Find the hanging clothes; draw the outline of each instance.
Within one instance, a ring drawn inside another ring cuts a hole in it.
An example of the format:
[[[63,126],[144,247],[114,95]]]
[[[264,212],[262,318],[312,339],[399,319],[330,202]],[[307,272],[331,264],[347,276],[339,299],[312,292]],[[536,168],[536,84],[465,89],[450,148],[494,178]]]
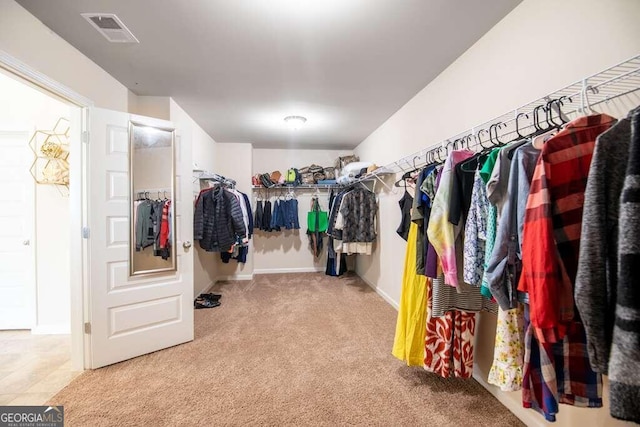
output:
[[[517,307],[506,311],[499,308],[496,329],[493,361],[489,373],[487,383],[498,386],[503,391],[516,391],[522,388],[524,357],[524,314],[522,306]]]
[[[450,206],[449,201],[451,194],[453,183],[453,167],[458,163],[473,156],[474,152],[467,150],[455,150],[448,156],[441,174],[439,186],[432,204],[431,213],[427,229],[428,239],[434,247],[441,262],[446,284],[456,287],[458,286],[462,275],[462,257],[456,257],[456,241],[461,235],[461,227],[457,227],[449,222],[449,210]],[[458,273],[458,260],[460,263],[460,270]],[[462,249],[461,245],[457,246]]]
[[[498,224],[494,248],[485,273],[491,292],[501,306],[498,315],[496,330],[494,357],[487,382],[499,387],[504,391],[516,391],[522,387],[524,358],[524,327],[523,310],[516,297],[516,287],[521,268],[520,263],[522,225],[524,220],[526,201],[534,168],[540,153],[531,143],[509,147],[504,154],[512,157],[505,199]]]
[[[396,231],[399,236],[407,242],[411,219],[411,208],[413,204],[414,199],[405,188],[405,191],[402,197],[398,202],[400,208],[401,214],[401,222]]]
[[[553,369],[543,369],[529,352],[525,352],[525,385],[532,388],[531,392],[523,395],[523,405],[531,404],[524,399],[540,393],[541,374],[544,381],[557,383],[557,401],[578,406],[602,407],[602,393],[601,376],[593,371],[589,363],[584,328],[577,313],[574,309],[573,288],[577,272],[584,194],[596,137],[614,124],[615,119],[607,115],[601,114],[577,118],[569,123],[564,129],[545,143],[534,173],[527,205],[523,235],[523,267],[518,289],[529,294],[531,322],[526,333],[531,341],[531,347],[539,347],[552,362]]]
[[[311,210],[310,215],[312,212],[315,223],[311,225],[307,232],[309,238],[309,242],[315,258],[317,258],[321,253],[323,247],[324,237],[326,230],[321,230],[320,218],[321,216],[321,210],[319,202],[317,197],[313,197],[311,203]]]
[[[170,243],[169,236],[169,214],[171,206],[171,201],[167,200],[168,201],[163,201],[162,208],[162,213],[160,230],[159,239],[159,248],[160,256],[165,260],[169,258],[171,253]]]
[[[433,280],[432,285],[432,308],[430,313],[431,317],[443,317],[447,311],[458,310],[475,312],[480,311],[485,307],[485,300],[482,296],[479,289],[464,282],[463,277],[463,252],[462,229],[464,225],[461,220],[456,227],[449,220],[451,204],[446,197],[452,197],[451,190],[455,184],[454,167],[466,158],[471,158],[468,152],[453,151],[447,159],[441,173],[441,177],[432,206],[430,217],[425,219],[428,223],[427,231],[429,235],[429,241],[434,247],[439,256],[446,255],[443,251],[451,240],[452,246],[451,251],[453,258],[449,267],[452,275],[456,276],[456,287],[449,286],[445,275],[445,285],[439,280]],[[457,220],[463,219],[462,205],[466,202],[458,200],[455,204],[457,211]],[[446,272],[444,260],[442,269]],[[495,311],[495,307],[490,308],[486,308]],[[461,198],[462,193],[458,193]]]
[[[263,222],[264,210],[263,201],[259,198],[256,203],[255,217],[254,222],[254,229],[264,230],[263,226]]]
[[[482,276],[484,272],[485,258],[485,248],[487,237],[487,221],[489,213],[490,204],[486,195],[486,187],[480,175],[480,171],[477,169],[474,175],[474,180],[468,217],[466,222],[464,238],[464,247],[463,276],[464,282],[472,286],[480,287],[482,282]]]
[[[262,221],[262,225],[261,229],[265,231],[272,231],[271,227],[272,213],[272,205],[271,201],[267,200],[264,204],[264,209]]]
[[[346,266],[346,255],[340,251],[336,251],[336,246],[334,240],[334,227],[337,216],[337,210],[336,203],[341,202],[343,193],[335,195],[332,189],[329,200],[329,217],[327,233],[328,239],[328,253],[325,274],[331,276],[339,276],[345,273],[347,269]]]
[[[194,239],[198,240],[202,249],[215,252],[228,251],[235,245],[238,237],[242,240],[247,239],[247,227],[244,222],[242,210],[237,197],[220,186],[215,188],[201,191],[196,203],[194,218]]]
[[[575,302],[584,325],[587,336],[590,364],[595,371],[607,375],[615,320],[616,295],[618,284],[618,257],[620,197],[622,193],[629,156],[631,140],[631,119],[640,109],[635,109],[608,130],[597,137],[585,191],[584,210],[582,225],[578,267],[575,286]]]
[[[392,354],[397,358],[406,362],[408,366],[422,366],[424,362],[425,350],[424,344],[426,321],[426,276],[416,275],[416,248],[418,229],[417,224],[411,223],[408,237],[406,250],[400,302],[396,325],[396,329]]]
[[[427,196],[427,202],[426,206],[431,210],[432,205],[440,179],[443,166],[442,165],[438,165],[426,176],[420,188],[423,193]],[[426,242],[425,257],[425,275],[430,278],[438,278],[438,257],[434,247],[433,247],[426,234],[425,238]],[[425,227],[425,233],[428,233],[428,227]],[[429,219],[430,217],[430,210],[429,212]]]
[[[618,243],[619,277],[617,284],[615,319],[609,369],[611,405],[611,415],[617,418],[640,423],[640,345],[640,328],[638,324],[640,317],[640,295],[638,291],[640,256],[638,244],[640,240],[640,196],[640,111],[635,110],[632,117],[632,133],[628,158],[629,156],[620,203],[619,239]]]
[[[603,114],[578,118],[567,125],[565,129],[545,143],[534,173],[531,191],[528,198],[523,237],[523,270],[518,289],[529,293],[531,308],[531,321],[539,339],[554,342],[561,340],[567,323],[574,319],[573,285],[577,271],[584,193],[596,137],[614,124],[616,120],[612,117]]]
[[[250,200],[247,194],[239,192],[243,199],[247,212],[247,236],[249,239],[252,237],[254,228],[254,216]]]
[[[424,347],[424,369],[445,378],[452,376],[463,378],[471,378],[473,371],[473,348],[476,319],[475,314],[457,310],[448,311],[441,317],[434,317],[431,310],[433,298],[432,293],[434,286],[445,287],[443,275],[436,279],[428,279],[427,284],[427,314]]]
[[[346,243],[358,242],[367,243],[373,242],[377,237],[375,220],[377,212],[377,203],[375,194],[367,189],[361,188],[356,188],[344,195],[341,203],[340,212],[344,219],[344,223],[342,240]]]
[[[135,232],[136,240],[136,251],[140,251],[154,244],[155,240],[154,223],[157,217],[154,211],[154,204],[149,200],[142,200],[138,206],[136,217],[136,228]]]
[[[421,170],[416,178],[416,187],[411,212],[411,221],[418,225],[416,253],[416,271],[418,275],[426,275],[426,258],[427,244],[426,225],[425,218],[430,216],[431,206],[431,202],[425,193],[421,191],[422,185],[426,179],[432,172],[435,168],[435,165],[429,165]]]
[[[522,302],[529,302],[524,293],[519,299],[516,290],[522,267],[522,237],[526,208],[526,203],[529,193],[534,171],[541,152],[531,142],[516,148],[513,152],[512,166],[509,175],[509,180],[506,199],[496,234],[495,246],[487,265],[485,275],[489,287],[493,296],[504,311],[518,307],[518,299]]]
[[[488,210],[486,228],[486,236],[484,262],[483,270],[486,270],[488,261],[492,253],[495,242],[497,223],[497,207],[493,204],[489,203]],[[498,158],[501,148],[496,148],[491,151],[480,170],[480,175],[486,187],[490,180]],[[483,272],[483,278],[481,284],[481,294],[490,300],[492,297],[486,278]],[[485,190],[488,198],[488,190]]]

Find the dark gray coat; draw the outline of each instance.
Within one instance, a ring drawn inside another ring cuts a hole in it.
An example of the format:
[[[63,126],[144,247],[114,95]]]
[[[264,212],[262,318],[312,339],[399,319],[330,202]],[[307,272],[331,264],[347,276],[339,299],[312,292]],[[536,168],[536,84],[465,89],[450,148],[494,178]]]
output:
[[[238,238],[246,238],[246,231],[241,208],[236,196],[221,188],[205,192],[201,195],[196,204],[194,218],[194,239],[200,241],[200,246],[207,251],[221,252],[222,251],[228,251]]]
[[[632,133],[627,167],[620,202],[618,254],[618,274],[614,325],[609,366],[611,413],[613,417],[640,423],[640,293],[637,288],[640,281],[640,218],[640,111],[636,110],[631,120]]]
[[[613,333],[617,280],[618,247],[619,201],[623,186],[629,151],[631,128],[630,120],[625,118],[597,137],[585,192],[579,260],[575,286],[575,302],[585,329],[590,363],[594,371],[607,375]]]

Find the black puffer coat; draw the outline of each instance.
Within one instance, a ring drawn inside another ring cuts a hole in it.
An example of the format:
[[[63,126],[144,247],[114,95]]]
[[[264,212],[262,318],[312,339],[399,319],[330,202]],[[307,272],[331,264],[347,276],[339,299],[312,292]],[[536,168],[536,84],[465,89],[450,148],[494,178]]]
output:
[[[217,252],[228,251],[235,242],[238,237],[242,238],[246,238],[246,231],[241,208],[239,203],[235,195],[221,188],[205,192],[199,198],[196,204],[194,216],[194,239],[200,241],[200,246],[207,251]]]

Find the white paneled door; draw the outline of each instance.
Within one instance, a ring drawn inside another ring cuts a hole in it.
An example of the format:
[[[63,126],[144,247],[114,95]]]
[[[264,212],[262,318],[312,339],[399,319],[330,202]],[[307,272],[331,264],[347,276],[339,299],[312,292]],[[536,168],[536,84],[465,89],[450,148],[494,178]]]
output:
[[[34,193],[35,183],[29,172],[34,155],[28,147],[28,132],[0,132],[0,329],[29,329],[34,325],[35,281],[35,255],[33,249],[34,227]]]
[[[85,146],[88,152],[86,179],[88,204],[87,214],[88,234],[88,269],[90,313],[90,326],[87,330],[90,338],[90,368],[97,368],[193,340],[193,263],[189,247],[192,234],[192,205],[190,201],[191,151],[190,141],[180,139],[180,129],[176,129],[175,163],[176,167],[176,193],[173,202],[176,219],[176,238],[177,272],[129,277],[129,227],[130,221],[129,146],[128,126],[130,121],[166,128],[174,126],[169,122],[114,111],[92,108],[89,113],[89,142]]]

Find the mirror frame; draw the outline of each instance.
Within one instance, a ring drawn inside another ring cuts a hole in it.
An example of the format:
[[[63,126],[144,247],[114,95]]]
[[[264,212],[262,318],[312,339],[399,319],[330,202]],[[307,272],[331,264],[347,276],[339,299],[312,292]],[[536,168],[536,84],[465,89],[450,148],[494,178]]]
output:
[[[174,127],[168,127],[158,126],[138,121],[130,120],[128,128],[129,136],[129,181],[130,187],[129,208],[130,212],[129,223],[130,227],[129,254],[129,276],[134,277],[151,275],[170,272],[177,272],[177,253],[176,246],[177,240],[176,217],[176,147],[175,140],[176,132]],[[171,218],[173,232],[171,246],[171,267],[135,271],[133,260],[135,252],[135,224],[133,224],[134,212],[134,201],[135,195],[133,162],[134,164],[134,130],[136,127],[141,128],[151,128],[172,133],[171,134],[171,199],[174,212]]]

